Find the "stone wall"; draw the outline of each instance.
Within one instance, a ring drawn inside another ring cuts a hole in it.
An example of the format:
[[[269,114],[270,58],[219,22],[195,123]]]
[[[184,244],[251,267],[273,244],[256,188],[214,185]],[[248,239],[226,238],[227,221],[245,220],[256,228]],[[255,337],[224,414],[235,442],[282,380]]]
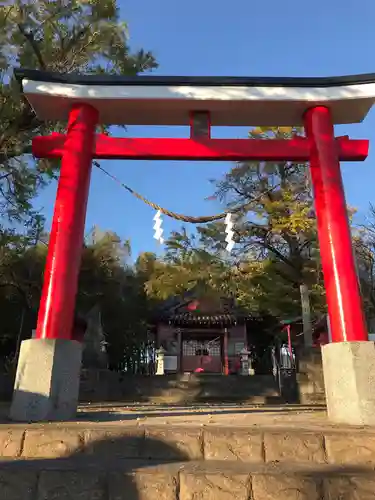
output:
[[[257,468],[235,467],[228,465],[222,469],[187,465],[183,467],[171,466],[146,467],[129,471],[118,469],[110,470],[98,466],[85,470],[79,469],[73,470],[73,463],[70,467],[56,464],[52,467],[40,464],[33,464],[26,467],[11,468],[9,463],[0,471],[2,498],[6,500],[238,500],[373,500],[375,487],[375,473],[368,466],[356,473],[352,468],[327,470],[318,467],[312,468],[295,467],[296,471],[276,464],[272,467]]]
[[[277,386],[272,376],[257,375],[248,377],[212,375],[176,374],[161,376],[144,376],[140,375],[132,376],[106,370],[91,370],[83,369],[81,373],[80,396],[80,402],[138,402],[174,404],[185,404],[211,402],[253,403],[257,404],[268,403],[281,403]],[[0,401],[11,401],[13,389],[13,377],[9,374],[1,374],[0,379]]]
[[[250,377],[210,375],[187,375],[179,374],[160,376],[128,376],[107,370],[82,370],[80,393],[80,400],[84,402],[116,401],[135,402],[151,402],[176,404],[183,403],[187,404],[196,402],[213,401],[255,403],[282,403],[277,386],[272,376],[262,375],[257,375]],[[283,392],[284,401],[292,403],[297,402],[304,404],[325,404],[324,382],[321,364],[320,351],[313,359],[304,359],[301,363],[300,372],[296,376],[295,382],[289,379],[285,382],[288,386],[287,390]],[[9,374],[0,374],[0,401],[10,401],[13,390],[13,377]],[[296,389],[290,386],[296,383]]]
[[[168,403],[173,404],[216,401],[244,403],[281,403],[278,388],[272,376],[260,375],[249,377],[210,375],[190,375],[178,374],[162,376],[128,376],[107,370],[87,370],[83,369],[81,378],[80,399],[85,402],[90,401],[95,402],[106,401],[145,402]],[[284,382],[285,388],[282,393],[284,401],[292,403],[313,404],[325,404],[325,393],[321,354],[321,350],[316,348],[308,350],[302,350],[298,353],[299,365],[295,379],[289,378]],[[3,372],[0,376],[0,401],[9,401],[12,395],[13,387],[13,378],[11,374]]]
[[[316,426],[311,429],[284,427],[279,428],[245,427],[173,425],[167,427],[158,425],[126,425],[122,422],[114,425],[90,422],[86,427],[82,421],[69,425],[58,424],[22,426],[14,425],[0,430],[0,458],[42,459],[75,458],[91,457],[99,460],[105,458],[148,460],[151,465],[153,460],[168,461],[176,460],[213,462],[222,461],[232,461],[255,464],[291,462],[295,464],[340,465],[356,464],[358,466],[369,465],[375,469],[375,432],[372,428],[348,427]]]
[[[296,355],[297,365],[296,369],[284,369],[280,370],[280,392],[285,403],[297,403],[311,405],[326,405],[324,380],[321,351],[321,347],[318,348],[298,348]]]
[[[218,402],[271,403],[281,403],[276,384],[272,376],[255,375],[246,377],[238,376],[179,374],[159,376],[136,376],[124,375],[104,370],[97,370],[93,371],[83,370],[81,382],[80,400],[94,402],[107,401],[142,402],[178,404],[200,403],[214,401]]]
[[[303,348],[298,351],[298,364],[297,383],[299,395],[299,402],[303,404],[326,404],[322,359],[321,348],[320,348],[305,349]]]
[[[0,474],[2,500],[191,500],[197,499],[218,500],[294,500],[373,499],[375,487],[375,437],[373,432],[355,428],[348,436],[348,431],[338,429],[321,431],[280,430],[221,428],[202,428],[118,427],[110,430],[91,426],[84,429],[76,427],[13,428],[0,431],[0,455],[3,459]]]

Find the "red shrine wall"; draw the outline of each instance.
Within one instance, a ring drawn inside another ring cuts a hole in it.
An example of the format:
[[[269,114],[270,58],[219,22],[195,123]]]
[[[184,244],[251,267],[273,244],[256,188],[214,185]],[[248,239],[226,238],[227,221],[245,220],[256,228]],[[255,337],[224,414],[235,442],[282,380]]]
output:
[[[174,373],[179,371],[186,372],[192,372],[202,369],[205,371],[213,373],[222,373],[224,364],[223,348],[224,328],[209,328],[202,329],[191,327],[182,328],[170,325],[160,324],[157,330],[157,340],[159,347],[161,344],[166,351],[165,356],[165,369],[166,373]],[[229,368],[230,372],[234,372],[239,371],[240,353],[242,349],[246,346],[246,325],[236,325],[227,329],[228,334],[227,352]],[[200,337],[202,341],[207,341],[208,355],[200,355],[198,347]],[[219,337],[221,338],[215,341]]]

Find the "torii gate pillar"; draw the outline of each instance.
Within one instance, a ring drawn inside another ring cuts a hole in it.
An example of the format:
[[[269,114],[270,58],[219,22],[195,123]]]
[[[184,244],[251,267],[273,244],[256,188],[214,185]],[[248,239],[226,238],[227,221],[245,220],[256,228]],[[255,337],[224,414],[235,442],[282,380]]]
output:
[[[375,398],[374,394],[375,372],[375,355],[374,342],[369,342],[352,244],[346,204],[338,155],[334,142],[334,130],[330,110],[326,107],[312,107],[305,113],[304,120],[306,135],[310,145],[310,169],[315,205],[321,259],[323,271],[332,342],[322,347],[322,353],[327,409],[330,420],[337,422],[362,425],[375,423]]]
[[[41,158],[63,158],[38,321],[37,338],[23,342],[18,368],[11,415],[14,420],[49,420],[73,417],[77,406],[80,362],[80,344],[72,338],[72,323],[92,159],[142,159],[310,162],[322,263],[333,342],[322,349],[328,412],[331,421],[353,424],[375,424],[375,344],[368,340],[353,252],[339,161],[363,160],[367,157],[368,141],[334,138],[333,124],[361,122],[375,101],[375,75],[316,79],[168,77],[104,77],[54,74],[30,70],[17,70],[16,74],[31,105],[40,120],[69,120],[67,133],[35,138],[33,142],[34,156]],[[117,139],[95,133],[96,124],[187,125],[199,121],[206,117],[202,129],[192,131],[190,139]],[[281,141],[212,139],[208,127],[213,126],[249,126],[254,125],[305,126],[307,137]]]
[[[10,414],[11,419],[21,421],[39,421],[68,420],[76,415],[79,391],[82,351],[82,343],[74,340],[73,320],[78,280],[84,236],[85,221],[92,166],[92,155],[98,118],[98,111],[90,105],[73,105],[69,115],[64,152],[61,159],[61,167],[44,277],[44,282],[38,316],[36,338],[23,341],[21,346],[15,383],[15,389]]]

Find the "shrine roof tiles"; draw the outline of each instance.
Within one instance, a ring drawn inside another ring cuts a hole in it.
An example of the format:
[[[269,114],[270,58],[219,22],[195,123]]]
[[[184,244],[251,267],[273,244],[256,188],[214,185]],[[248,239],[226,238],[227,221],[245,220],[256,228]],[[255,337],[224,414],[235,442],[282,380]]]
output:
[[[204,314],[184,313],[172,315],[168,319],[168,323],[178,326],[186,325],[197,326],[201,325],[203,326],[216,325],[220,325],[224,326],[228,325],[234,325],[245,320],[245,317],[231,314]]]

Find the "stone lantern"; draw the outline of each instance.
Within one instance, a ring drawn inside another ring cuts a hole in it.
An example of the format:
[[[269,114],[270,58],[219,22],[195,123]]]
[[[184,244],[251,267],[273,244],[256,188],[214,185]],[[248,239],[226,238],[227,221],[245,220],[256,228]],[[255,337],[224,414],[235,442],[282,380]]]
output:
[[[241,375],[245,376],[254,375],[255,373],[254,369],[252,368],[251,361],[251,352],[245,347],[241,350],[240,354],[241,364]]]
[[[164,375],[164,364],[165,350],[161,345],[156,351],[156,375]]]

